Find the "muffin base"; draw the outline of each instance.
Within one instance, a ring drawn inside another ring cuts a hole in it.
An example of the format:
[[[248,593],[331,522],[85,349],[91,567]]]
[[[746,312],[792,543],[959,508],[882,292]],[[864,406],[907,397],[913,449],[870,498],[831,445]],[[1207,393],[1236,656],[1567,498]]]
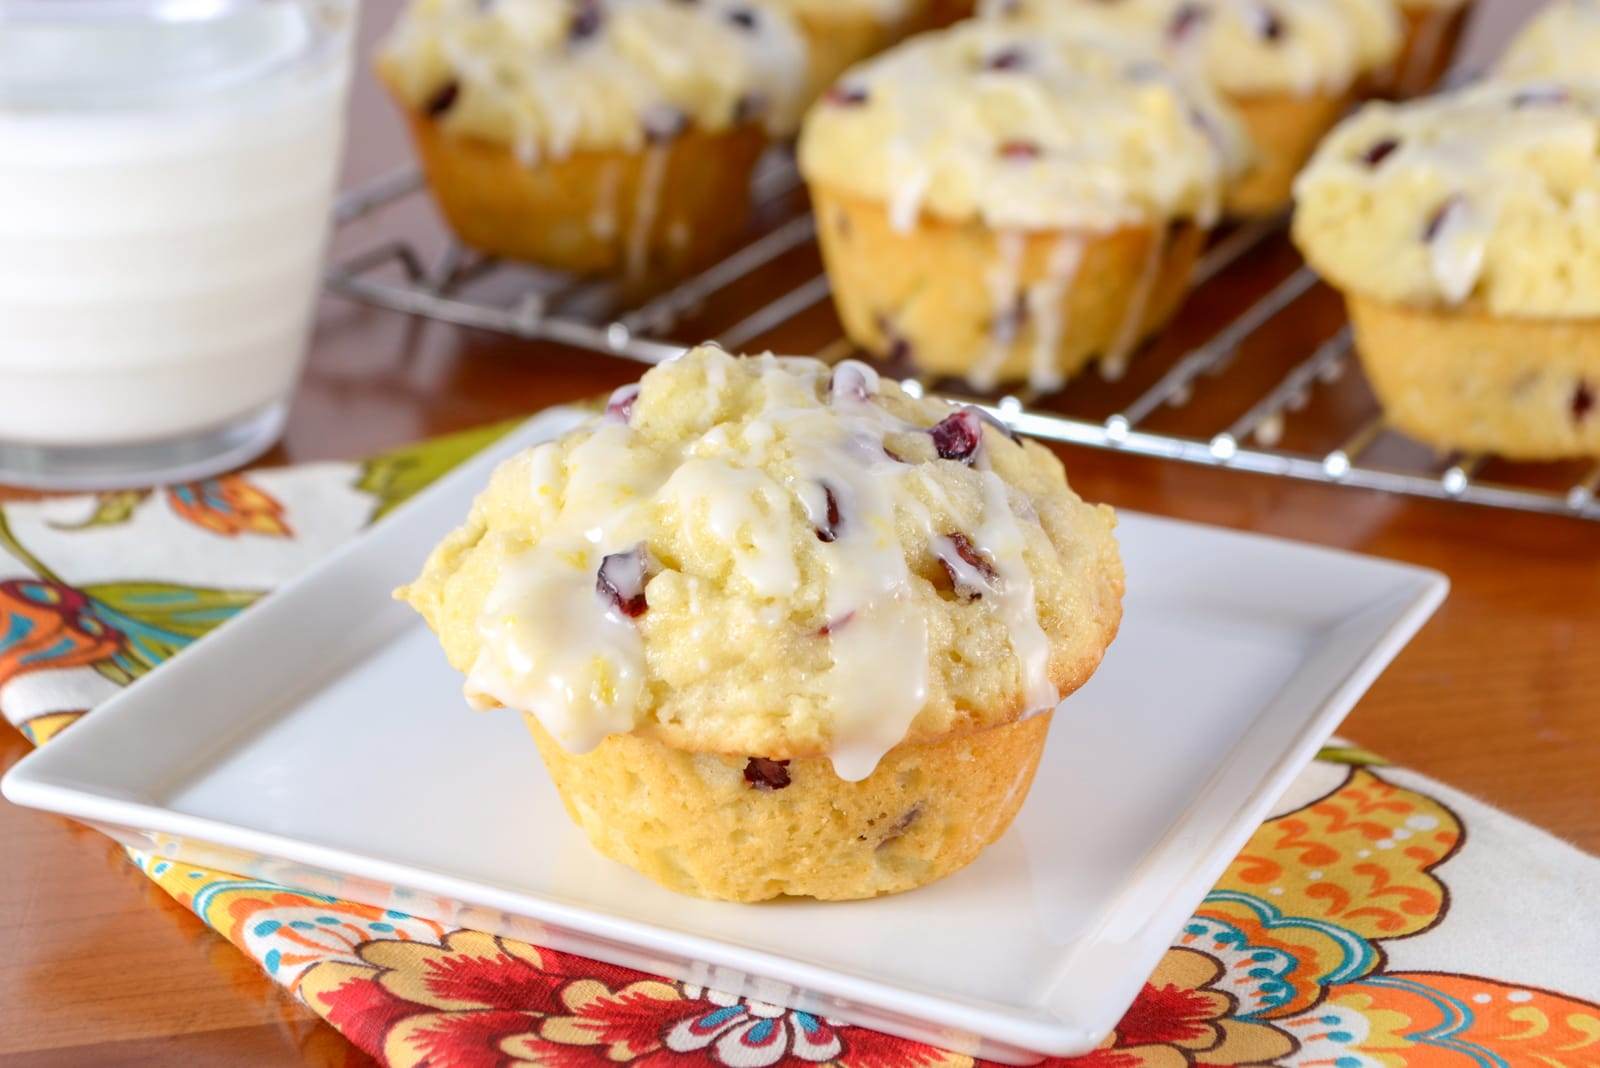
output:
[[[410,113],[408,122],[428,184],[445,219],[462,243],[483,253],[581,274],[614,274],[635,282],[676,277],[715,258],[741,236],[748,217],[750,177],[767,140],[761,131],[750,126],[713,134],[690,130],[670,141],[635,151],[583,152],[526,166],[507,145],[448,134],[430,119]]]
[[[998,233],[979,221],[956,223],[924,215],[909,233],[895,229],[883,204],[813,184],[811,191],[820,241],[837,308],[848,338],[867,352],[930,374],[966,377],[979,388],[1026,380],[1038,388],[1054,388],[1099,355],[1113,378],[1136,345],[1167,322],[1187,294],[1190,272],[1204,244],[1205,230],[1186,222],[1167,227],[1130,227],[1106,233],[1060,230]],[[1009,285],[996,284],[996,274],[1014,273]]]
[[[743,776],[747,758],[682,751],[636,735],[611,735],[589,754],[572,755],[555,742],[532,715],[523,716],[569,813],[599,851],[679,893],[749,903],[786,895],[845,901],[904,891],[932,882],[965,866],[1007,829],[1026,796],[1044,746],[1050,713],[1006,725],[920,745],[904,744],[889,751],[872,774],[858,783],[838,779],[826,757],[798,758],[786,764],[789,784],[779,789],[754,788]]]
[[[806,99],[811,102],[821,96],[847,69],[913,34],[944,27],[973,14],[973,0],[908,0],[906,17],[890,22],[879,20],[868,10],[838,8],[826,11],[798,10],[793,13],[807,45],[808,65]]]
[[[957,22],[974,16],[976,5],[975,0],[928,0],[925,15],[918,21],[916,32],[947,27]]]
[[[1300,95],[1284,94],[1237,95],[1229,98],[1248,133],[1257,154],[1251,168],[1229,188],[1225,204],[1229,213],[1237,217],[1261,217],[1275,214],[1288,208],[1294,179],[1311,156],[1320,140],[1339,120],[1354,98],[1351,92]]]
[[[1424,4],[1399,3],[1399,7],[1403,29],[1403,41],[1399,54],[1391,65],[1372,79],[1372,95],[1394,99],[1401,99],[1426,93],[1438,84],[1453,60],[1473,5],[1472,0],[1468,0],[1450,10]]]
[[[1572,320],[1502,318],[1473,309],[1451,310],[1412,308],[1351,294],[1346,299],[1363,367],[1391,425],[1408,435],[1437,448],[1491,453],[1517,460],[1556,460],[1600,455],[1600,319]]]

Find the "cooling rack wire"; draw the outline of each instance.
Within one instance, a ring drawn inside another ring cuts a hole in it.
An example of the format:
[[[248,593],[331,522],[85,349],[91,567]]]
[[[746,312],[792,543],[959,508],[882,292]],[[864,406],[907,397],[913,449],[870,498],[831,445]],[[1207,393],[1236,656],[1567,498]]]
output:
[[[1022,390],[980,396],[958,382],[897,374],[912,392],[932,392],[978,404],[1020,433],[1046,440],[1179,462],[1418,497],[1600,521],[1600,463],[1518,464],[1482,454],[1437,455],[1387,427],[1353,360],[1351,332],[1331,294],[1288,249],[1283,218],[1241,224],[1215,238],[1195,268],[1190,300],[1168,331],[1132,363],[1126,381],[1100,381],[1089,371],[1053,394]],[[617,288],[478,257],[439,232],[434,242],[379,238],[329,267],[326,284],[340,295],[409,314],[653,365],[708,337],[734,352],[804,323],[823,340],[802,348],[830,361],[859,356],[828,310],[829,284],[815,250],[815,228],[790,152],[774,148],[762,162],[754,181],[755,223],[750,241],[707,269],[643,301],[630,302]],[[335,212],[340,229],[381,232],[384,213],[416,207],[424,198],[420,173],[408,166],[344,193]],[[1320,342],[1303,345],[1307,326],[1327,324]],[[1273,343],[1292,324],[1299,344]],[[1235,283],[1225,290],[1212,284],[1232,273]],[[1224,291],[1240,306],[1222,308]],[[761,294],[750,311],[747,291]]]

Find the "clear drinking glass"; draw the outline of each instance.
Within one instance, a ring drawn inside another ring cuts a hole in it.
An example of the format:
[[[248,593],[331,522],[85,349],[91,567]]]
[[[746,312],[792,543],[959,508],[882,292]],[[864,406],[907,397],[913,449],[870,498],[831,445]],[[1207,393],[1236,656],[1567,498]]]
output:
[[[0,482],[51,488],[94,488],[199,478],[246,462],[277,440],[303,362],[326,240],[343,132],[354,0],[0,0]]]

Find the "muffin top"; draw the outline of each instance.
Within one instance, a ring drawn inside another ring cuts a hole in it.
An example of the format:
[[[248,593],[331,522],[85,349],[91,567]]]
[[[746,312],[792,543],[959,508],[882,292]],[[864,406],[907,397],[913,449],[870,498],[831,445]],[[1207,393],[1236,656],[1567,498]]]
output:
[[[1386,301],[1424,306],[1473,304],[1500,316],[1589,317],[1600,315],[1600,84],[1525,82],[1490,83],[1460,92],[1399,105],[1370,103],[1328,136],[1296,184],[1295,240],[1310,262],[1335,285]]]
[[[617,391],[603,416],[562,438],[522,453],[500,466],[463,526],[437,546],[418,580],[400,592],[432,625],[473,700],[531,712],[565,748],[586,752],[610,733],[636,732],[686,750],[781,759],[829,754],[841,778],[862,779],[892,746],[1006,723],[1051,708],[1092,673],[1120,622],[1122,575],[1110,508],[1086,505],[1069,489],[1059,460],[1035,443],[1019,443],[971,409],[912,397],[860,364],[773,357],[741,358],[704,346],[649,371],[638,385]]]
[[[1139,35],[1107,31],[1063,33],[1043,27],[977,21],[915,37],[848,72],[806,115],[799,148],[800,167],[809,181],[886,204],[895,227],[910,230],[922,210],[947,221],[979,220],[996,228],[1080,228],[1103,231],[1180,217],[1210,221],[1218,210],[1224,181],[1245,163],[1245,142],[1232,115],[1197,80],[1178,73]]]
[[[1109,24],[1148,35],[1167,55],[1229,95],[1343,93],[1363,74],[1393,61],[1402,38],[1399,17],[1390,0],[1116,0],[986,0],[981,10],[987,17],[1072,28],[1089,28]]]
[[[629,150],[676,135],[690,125],[711,132],[761,121],[776,135],[791,132],[802,102],[805,48],[788,14],[754,0],[413,0],[392,30],[379,55],[378,70],[403,103],[451,132],[509,145],[528,163],[585,150]]]
[[[1600,79],[1600,0],[1555,0],[1544,7],[1517,35],[1497,66],[1496,76],[1507,78],[1547,77],[1552,78]]]

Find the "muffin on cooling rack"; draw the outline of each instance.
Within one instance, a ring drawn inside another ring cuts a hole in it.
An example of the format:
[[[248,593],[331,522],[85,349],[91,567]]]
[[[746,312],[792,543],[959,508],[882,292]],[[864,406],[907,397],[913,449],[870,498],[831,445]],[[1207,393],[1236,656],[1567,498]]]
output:
[[[993,19],[1045,25],[1066,32],[1112,28],[1145,36],[1177,64],[1205,78],[1232,105],[1250,135],[1256,151],[1251,166],[1229,189],[1227,207],[1233,215],[1269,215],[1288,206],[1292,181],[1319,141],[1354,101],[1358,83],[1393,61],[1400,43],[1400,23],[1390,0],[1117,0],[987,0],[982,11]]]
[[[805,49],[788,15],[752,0],[414,0],[393,29],[378,58],[378,72],[406,113],[429,185],[446,219],[462,242],[482,252],[580,273],[609,273],[636,280],[678,274],[723,250],[744,228],[751,171],[770,134],[789,133],[800,109]]]
[[[807,101],[813,100],[827,89],[845,69],[912,34],[946,25],[971,14],[972,0],[770,0],[790,13],[805,37],[808,53]]]
[[[1600,83],[1500,82],[1402,105],[1370,104],[1332,133],[1297,184],[1296,241],[1310,262],[1346,296],[1364,367],[1387,416],[1396,427],[1433,446],[1543,460],[1600,453]]]
[[[1473,8],[1474,0],[1394,0],[1402,20],[1404,30],[1402,46],[1394,62],[1374,79],[1369,88],[1379,95],[1404,98],[1428,92],[1437,85],[1451,64]]]
[[[1600,79],[1600,0],[1554,0],[1539,11],[1514,39],[1496,67],[1496,76],[1503,78],[1541,78]]]
[[[601,852],[682,893],[748,902],[787,894],[846,900],[911,889],[961,868],[1007,828],[1027,793],[1056,703],[1091,676],[1118,627],[1123,580],[1110,509],[1085,504],[1068,488],[1060,462],[1040,445],[1015,441],[972,409],[911,397],[861,364],[729,355],[707,346],[651,370],[589,425],[507,461],[412,585],[400,592],[432,625],[475,702],[522,711],[571,815]]]
[[[1061,34],[1038,27],[979,21],[916,37],[846,74],[806,116],[798,156],[817,214],[820,241],[839,314],[851,341],[871,352],[933,374],[963,376],[981,388],[1016,380],[1051,389],[1097,356],[1114,376],[1140,340],[1164,323],[1185,295],[1190,268],[1220,207],[1225,182],[1241,167],[1247,152],[1235,121],[1204,87],[1175,73],[1141,40],[1125,34]]]

